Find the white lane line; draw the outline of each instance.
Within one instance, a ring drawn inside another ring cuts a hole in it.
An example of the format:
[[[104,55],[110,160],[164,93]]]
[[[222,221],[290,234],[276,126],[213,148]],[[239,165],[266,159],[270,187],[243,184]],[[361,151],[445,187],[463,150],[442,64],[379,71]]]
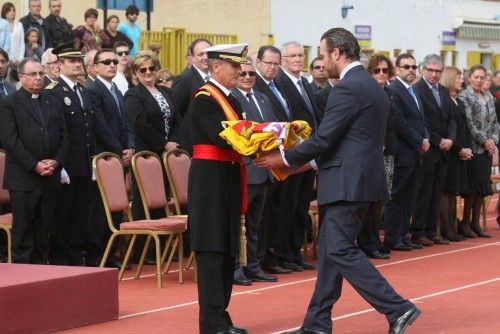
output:
[[[385,264],[381,264],[376,266],[377,268],[382,267],[399,264],[412,261],[429,258],[436,256],[442,255],[446,255],[459,252],[472,250],[485,247],[491,246],[495,246],[500,244],[500,242],[493,242],[495,243],[483,244],[472,247],[429,255],[417,257]],[[280,288],[282,287],[299,284],[314,281],[316,280],[316,277],[295,281],[273,285],[266,287],[254,289],[238,292],[233,293],[232,296],[244,295],[248,294],[252,294],[263,291]],[[159,312],[165,311],[182,307],[194,305],[199,302],[196,300],[189,302],[163,307],[150,310],[133,313],[125,315],[118,317],[121,319]]]
[[[413,298],[409,299],[414,302],[438,296],[472,288],[500,281],[500,276],[492,279],[466,285],[461,286],[454,288],[437,292],[430,294],[418,297]],[[375,308],[370,308],[350,313],[332,318],[332,321],[336,321],[368,313],[375,311]],[[272,334],[277,334],[281,333],[295,330],[299,328],[299,327],[292,328],[286,329],[271,333]]]

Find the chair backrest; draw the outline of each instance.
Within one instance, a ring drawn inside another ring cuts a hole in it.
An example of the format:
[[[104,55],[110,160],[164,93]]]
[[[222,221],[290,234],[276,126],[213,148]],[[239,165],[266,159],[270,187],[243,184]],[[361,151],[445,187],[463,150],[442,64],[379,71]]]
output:
[[[120,159],[115,153],[103,152],[93,158],[93,169],[98,185],[105,209],[109,227],[114,231],[114,229],[111,213],[127,211],[130,220],[129,203],[126,190],[124,171],[122,163]]]
[[[4,150],[0,149],[0,204],[6,204],[10,203],[10,197],[9,192],[5,189],[3,187],[4,176],[6,159],[6,154]]]
[[[188,204],[188,178],[191,162],[191,158],[188,152],[180,149],[173,149],[163,154],[163,161],[167,174],[170,187],[174,201],[177,215],[182,215],[180,206]]]
[[[165,188],[163,172],[160,159],[155,153],[148,151],[143,151],[135,154],[132,159],[132,167],[135,179],[140,192],[146,217],[147,219],[151,219],[149,212],[149,209],[165,208],[166,210],[168,203]]]

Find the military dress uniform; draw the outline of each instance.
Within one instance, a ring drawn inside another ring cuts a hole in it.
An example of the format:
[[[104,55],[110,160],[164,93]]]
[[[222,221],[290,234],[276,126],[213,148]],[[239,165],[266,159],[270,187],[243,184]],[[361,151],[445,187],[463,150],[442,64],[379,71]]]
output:
[[[92,105],[91,100],[86,90],[82,85],[73,82],[62,73],[57,82],[48,85],[44,90],[61,101],[69,139],[69,147],[67,159],[63,166],[69,177],[69,183],[62,184],[59,203],[59,208],[55,222],[51,231],[51,255],[49,259],[52,264],[69,265],[83,265],[83,251],[85,247],[86,227],[92,190],[92,171],[91,164],[96,148],[96,137],[107,150],[121,155],[121,148],[116,146],[112,136],[106,126],[102,114],[95,111]],[[53,50],[60,57],[80,57],[81,45],[75,45],[71,41]]]
[[[200,333],[246,333],[245,330],[234,327],[227,311],[232,291],[235,257],[237,253],[241,206],[241,158],[219,134],[223,129],[221,122],[228,119],[221,105],[214,97],[214,93],[220,96],[224,103],[228,103],[240,119],[242,119],[242,111],[237,99],[229,95],[229,89],[221,89],[222,85],[212,78],[197,94],[190,105],[188,113],[193,150],[193,158],[189,174],[188,202],[191,250],[195,251],[198,277],[198,293],[200,309]],[[209,58],[214,56],[208,52]]]

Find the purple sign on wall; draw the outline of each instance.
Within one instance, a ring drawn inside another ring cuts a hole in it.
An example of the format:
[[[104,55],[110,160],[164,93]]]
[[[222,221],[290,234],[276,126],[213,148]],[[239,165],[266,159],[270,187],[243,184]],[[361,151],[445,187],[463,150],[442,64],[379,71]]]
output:
[[[453,31],[443,31],[442,34],[442,45],[455,46],[456,44],[456,33]]]

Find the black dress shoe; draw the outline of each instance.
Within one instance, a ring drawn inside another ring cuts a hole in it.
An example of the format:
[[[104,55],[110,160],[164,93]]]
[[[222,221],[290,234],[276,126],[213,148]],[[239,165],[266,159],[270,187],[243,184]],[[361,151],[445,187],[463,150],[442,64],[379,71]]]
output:
[[[412,247],[408,245],[401,243],[396,245],[391,245],[390,248],[391,250],[402,251],[411,251],[412,249]]]
[[[306,262],[302,260],[302,261],[293,262],[297,265],[301,267],[305,270],[315,270],[317,269],[316,265],[314,265],[310,263]]]
[[[412,324],[418,317],[421,313],[421,311],[415,306],[409,310],[402,315],[400,317],[390,324],[389,333],[390,334],[403,334],[408,326]]]
[[[403,244],[404,244],[411,247],[413,249],[422,249],[423,247],[423,245],[415,243],[414,244],[411,240],[407,238],[403,238]]]
[[[277,277],[267,274],[262,271],[254,272],[245,271],[245,276],[252,281],[259,282],[277,282]]]
[[[237,285],[248,286],[252,285],[252,281],[243,275],[238,275],[233,278],[233,284]]]
[[[246,334],[249,332],[246,329],[233,326],[230,326],[229,331],[228,333],[233,334]]]
[[[281,333],[284,334],[325,334],[328,332],[321,331],[317,331],[309,330],[303,327],[300,328],[294,331],[292,331]]]
[[[390,255],[389,254],[385,254],[377,250],[373,251],[368,251],[364,253],[370,258],[375,259],[389,259],[390,257]]]
[[[274,274],[291,274],[292,272],[292,270],[283,268],[281,266],[277,265],[272,265],[270,266],[264,267],[264,270],[269,273]]]
[[[278,264],[280,266],[285,269],[287,269],[291,270],[295,272],[299,272],[303,271],[303,268],[300,266],[292,262],[283,261],[279,261]]]

